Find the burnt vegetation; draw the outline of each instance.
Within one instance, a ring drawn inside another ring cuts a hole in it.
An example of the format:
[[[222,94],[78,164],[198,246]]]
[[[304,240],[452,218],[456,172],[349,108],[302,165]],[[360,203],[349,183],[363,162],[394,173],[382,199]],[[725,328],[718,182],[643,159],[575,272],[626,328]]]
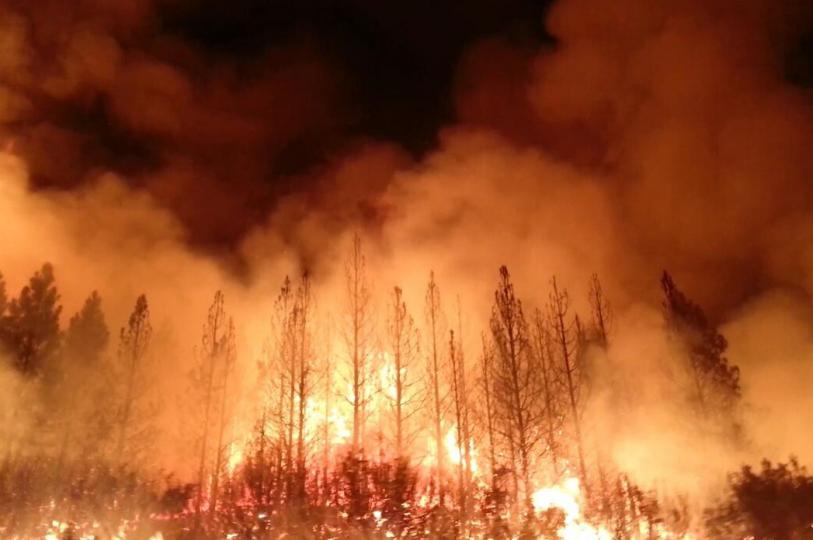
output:
[[[614,314],[597,275],[587,285],[587,318],[575,314],[569,294],[555,278],[550,281],[546,304],[524,304],[506,266],[497,273],[489,324],[480,335],[465,336],[460,299],[452,316],[433,272],[428,273],[423,306],[409,306],[401,288],[393,286],[379,315],[361,241],[357,236],[345,264],[345,303],[331,325],[318,309],[310,277],[285,278],[274,302],[251,399],[251,420],[237,422],[239,396],[237,330],[224,294],[217,290],[202,322],[200,343],[189,346],[194,362],[179,405],[155,392],[156,355],[148,296],[140,295],[114,341],[96,291],[64,326],[54,269],[46,263],[16,296],[10,297],[0,279],[0,331],[5,377],[14,381],[2,415],[4,453],[0,458],[0,531],[3,537],[98,538],[229,538],[516,538],[560,537],[574,520],[617,539],[679,537],[689,532],[686,506],[640,488],[612,459],[587,403],[597,384],[597,364],[613,346]],[[674,379],[704,434],[713,423],[719,433],[741,443],[739,369],[726,358],[727,341],[665,272],[662,278],[664,324],[683,375]],[[758,471],[747,467],[731,475],[728,496],[704,513],[703,535],[719,538],[808,539],[813,521],[813,479],[794,459],[787,464],[764,463]],[[151,458],[160,425],[155,420],[166,407],[182,407],[190,432],[182,435],[193,475],[182,479],[154,467]],[[560,497],[578,504],[579,516]],[[624,394],[613,402],[623,408]]]

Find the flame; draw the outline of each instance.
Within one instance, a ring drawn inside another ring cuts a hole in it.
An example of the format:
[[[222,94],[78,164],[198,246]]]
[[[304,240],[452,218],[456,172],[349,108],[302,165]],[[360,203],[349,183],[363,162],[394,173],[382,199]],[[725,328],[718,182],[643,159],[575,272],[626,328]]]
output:
[[[457,440],[457,428],[453,425],[447,432],[444,440],[444,444],[446,448],[447,454],[451,463],[458,466],[463,462],[464,457],[461,453],[461,448]],[[471,473],[476,475],[478,471],[476,446],[471,438],[469,441],[469,454]]]
[[[596,527],[588,523],[582,516],[580,500],[581,496],[580,484],[578,478],[570,477],[562,481],[560,485],[545,487],[534,492],[532,496],[532,503],[535,510],[540,512],[555,508],[561,510],[564,515],[564,525],[557,530],[557,536],[564,540],[611,540],[613,536],[605,527]]]
[[[239,465],[243,462],[244,454],[243,445],[239,444],[230,444],[229,454],[226,467],[229,474],[233,474]]]

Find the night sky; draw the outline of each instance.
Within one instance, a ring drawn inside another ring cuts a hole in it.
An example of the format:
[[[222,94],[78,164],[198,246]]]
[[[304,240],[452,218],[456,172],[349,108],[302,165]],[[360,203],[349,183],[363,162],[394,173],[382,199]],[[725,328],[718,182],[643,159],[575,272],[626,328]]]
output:
[[[241,0],[234,2],[204,0],[160,11],[160,27],[168,33],[178,36],[211,54],[233,62],[260,56],[270,49],[292,41],[307,41],[341,73],[345,111],[341,123],[342,133],[396,141],[415,153],[421,153],[433,145],[438,127],[453,120],[451,93],[459,60],[467,47],[480,40],[499,36],[534,46],[551,41],[544,33],[544,13],[548,2],[527,0],[477,0],[469,2],[380,2],[368,0],[281,1]]]

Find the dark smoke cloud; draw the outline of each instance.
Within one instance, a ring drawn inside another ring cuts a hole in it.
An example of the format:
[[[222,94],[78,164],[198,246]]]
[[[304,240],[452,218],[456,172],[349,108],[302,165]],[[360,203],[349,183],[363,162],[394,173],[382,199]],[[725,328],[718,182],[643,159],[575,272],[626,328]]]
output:
[[[282,161],[294,162],[308,145],[322,149],[340,120],[338,74],[307,39],[292,39],[240,61],[225,61],[159,28],[161,5],[149,2],[44,2],[10,2],[2,7],[3,60],[0,69],[0,115],[5,133],[28,163],[36,187],[73,189],[104,170],[124,172],[131,184],[145,188],[180,217],[195,241],[219,243],[233,241],[252,223],[260,219],[283,189],[267,180],[280,172]]]

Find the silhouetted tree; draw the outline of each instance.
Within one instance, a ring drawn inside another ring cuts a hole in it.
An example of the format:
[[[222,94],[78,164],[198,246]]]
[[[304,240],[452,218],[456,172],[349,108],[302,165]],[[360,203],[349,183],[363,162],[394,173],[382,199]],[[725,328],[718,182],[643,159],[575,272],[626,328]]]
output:
[[[366,408],[368,399],[367,379],[369,374],[371,356],[370,343],[373,323],[370,302],[370,293],[367,279],[366,259],[364,255],[360,236],[355,233],[350,255],[346,263],[346,276],[348,323],[345,337],[351,364],[351,394],[350,402],[352,409],[352,446],[354,453],[363,450],[361,443],[363,439],[367,412]]]
[[[612,309],[604,293],[602,285],[597,274],[593,273],[591,277],[588,290],[588,301],[591,313],[591,327],[588,337],[589,344],[597,346],[600,351],[606,352],[609,346],[609,336],[612,326]],[[612,509],[611,501],[612,497],[609,479],[612,473],[607,471],[613,467],[604,450],[604,446],[598,441],[593,428],[593,434],[591,444],[595,456],[598,493],[598,501],[597,510],[605,515],[609,514]],[[597,366],[593,364],[588,366],[588,376],[585,382],[588,387],[588,392],[592,392],[595,382]],[[588,359],[593,360],[605,357],[603,354],[591,354]],[[599,420],[595,418],[588,418],[588,423],[591,419],[594,424]]]
[[[813,478],[793,457],[788,464],[779,463],[775,465],[765,459],[757,472],[747,465],[737,472],[729,477],[730,499],[707,511],[706,524],[710,538],[731,539],[752,538],[756,540],[799,540],[813,538],[811,527],[813,523]]]
[[[661,279],[661,284],[664,295],[663,307],[667,328],[671,333],[686,350],[693,402],[699,415],[703,416],[732,413],[740,396],[739,368],[730,364],[724,355],[728,345],[727,341],[707,319],[701,308],[686,297],[677,287],[669,274],[664,272]]]
[[[114,392],[116,396],[115,415],[113,422],[113,427],[116,434],[115,461],[121,465],[124,461],[132,462],[137,461],[139,450],[146,442],[149,403],[148,389],[149,385],[146,364],[152,337],[149,308],[146,296],[142,294],[137,299],[133,310],[129,317],[127,325],[120,332],[117,361],[113,369]]]
[[[210,516],[216,512],[219,480],[223,464],[223,437],[226,421],[226,402],[228,390],[228,380],[235,361],[234,336],[233,320],[227,318],[224,306],[225,301],[223,291],[216,291],[203,328],[200,348],[197,354],[197,365],[192,375],[193,387],[197,394],[201,414],[198,438],[198,463],[197,480],[198,488],[195,501],[195,530],[199,531],[202,524],[202,513],[204,494],[208,491]]]
[[[493,385],[495,401],[501,421],[497,427],[508,443],[512,460],[516,496],[521,498],[528,512],[532,512],[531,497],[533,493],[531,471],[543,432],[539,427],[543,421],[542,390],[539,370],[532,353],[528,326],[524,315],[521,301],[517,298],[507,267],[501,266],[499,280],[491,316],[491,332],[496,351]],[[521,480],[522,486],[521,493],[517,486]]]
[[[109,333],[101,305],[101,296],[94,290],[86,300],[81,310],[71,318],[65,335],[63,352],[67,356],[91,370],[97,369],[109,341]]]
[[[305,428],[307,420],[307,405],[312,393],[313,380],[313,350],[311,322],[311,292],[310,281],[308,275],[303,275],[298,286],[296,295],[293,320],[294,324],[294,337],[296,344],[293,351],[295,359],[294,363],[295,389],[297,409],[296,428],[296,475],[294,489],[294,497],[301,502],[305,495],[306,468],[306,439]]]
[[[0,339],[2,339],[3,320],[6,314],[6,310],[8,306],[8,300],[7,296],[6,283],[2,273],[0,273]]]
[[[443,385],[442,376],[444,370],[445,360],[442,355],[442,342],[445,322],[441,304],[440,290],[435,280],[434,272],[430,272],[425,297],[425,310],[427,349],[428,358],[427,367],[429,390],[431,397],[431,419],[435,444],[436,462],[436,488],[442,500],[443,496],[443,475],[445,468],[445,461],[443,435],[443,421],[446,414],[447,391]]]
[[[393,290],[391,309],[388,324],[388,337],[390,354],[392,355],[393,371],[391,378],[393,388],[386,395],[391,404],[395,426],[395,455],[399,458],[405,457],[405,450],[411,443],[416,431],[408,424],[419,410],[422,399],[417,361],[419,353],[419,337],[413,318],[409,313],[400,288],[396,286]]]
[[[70,446],[87,458],[99,444],[106,430],[98,409],[104,406],[108,388],[102,359],[109,340],[109,333],[101,305],[101,298],[95,290],[86,300],[81,310],[72,317],[64,337],[60,358],[59,372],[53,383],[53,399],[58,408],[57,422],[61,433],[61,439],[58,463],[60,468]]]
[[[604,294],[602,286],[597,274],[592,274],[590,282],[588,296],[591,312],[594,339],[600,347],[606,348],[608,343],[609,335],[612,325],[612,309]]]
[[[6,349],[11,353],[14,365],[21,373],[31,376],[42,375],[46,365],[60,347],[60,335],[59,320],[62,308],[59,304],[60,297],[57,290],[52,266],[47,263],[29,279],[29,284],[24,287],[17,298],[12,300],[9,304],[4,326],[4,340]]]
[[[564,382],[571,422],[573,427],[576,450],[578,458],[579,475],[586,494],[589,499],[590,489],[588,481],[584,451],[584,440],[582,430],[582,402],[581,397],[583,372],[577,362],[578,354],[577,342],[580,334],[578,320],[574,318],[573,322],[568,322],[569,310],[569,297],[565,290],[560,289],[554,276],[551,281],[552,287],[549,298],[549,315],[560,363],[560,368]]]
[[[560,464],[563,444],[560,434],[564,422],[565,396],[562,391],[563,387],[555,361],[553,337],[547,321],[540,310],[536,309],[534,313],[531,329],[533,353],[536,358],[536,366],[539,371],[543,404],[543,436],[552,468],[552,480],[557,481],[562,472]]]

